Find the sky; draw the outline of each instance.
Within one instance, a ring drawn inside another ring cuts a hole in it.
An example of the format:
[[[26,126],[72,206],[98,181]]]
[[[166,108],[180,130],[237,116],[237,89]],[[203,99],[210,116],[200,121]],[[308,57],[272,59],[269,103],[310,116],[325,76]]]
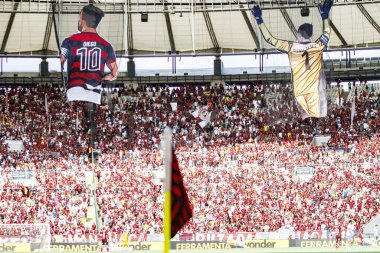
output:
[[[2,68],[4,72],[39,72],[39,64],[42,59],[16,58],[2,58]],[[143,73],[147,73],[151,72],[153,76],[158,70],[170,70],[172,66],[172,59],[168,57],[138,58],[134,58],[136,66],[136,71],[138,74],[140,69]],[[195,57],[185,57],[177,58],[177,70],[206,69],[213,69],[213,65],[214,57],[206,57],[199,56]],[[255,68],[259,67],[259,61],[257,57],[251,55],[249,56],[224,56],[221,58],[225,69],[232,68]],[[266,67],[286,67],[290,65],[286,54],[276,54],[274,55],[269,55],[264,57],[264,63]],[[351,58],[359,58],[380,57],[380,50],[364,50],[360,51],[355,51],[355,53],[351,53]],[[324,60],[333,59],[345,59],[345,54],[338,52],[329,52],[324,54]],[[58,58],[48,59],[49,65],[49,69],[51,72],[60,71],[60,64]],[[126,72],[128,59],[118,59],[119,70],[122,72]]]

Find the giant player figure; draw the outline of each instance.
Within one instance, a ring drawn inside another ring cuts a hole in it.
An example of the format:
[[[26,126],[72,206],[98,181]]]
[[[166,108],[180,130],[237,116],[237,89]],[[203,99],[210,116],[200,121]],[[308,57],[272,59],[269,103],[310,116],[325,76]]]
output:
[[[117,79],[118,73],[118,68],[114,51],[110,43],[97,34],[96,30],[104,15],[103,11],[90,3],[81,10],[78,23],[78,29],[79,33],[73,35],[63,40],[61,48],[61,63],[64,64],[67,59],[68,63],[67,69],[68,73],[67,95],[68,101],[82,101],[91,102],[97,104],[101,104],[101,97],[102,81],[113,81]],[[112,72],[104,76],[105,64]]]
[[[88,133],[91,133],[90,147],[92,151],[95,146],[96,121],[94,120],[96,112],[96,104],[101,105],[102,81],[113,81],[117,79],[118,73],[118,67],[116,62],[116,58],[114,50],[111,44],[101,37],[97,32],[97,28],[99,24],[104,16],[104,12],[96,6],[90,4],[83,7],[80,13],[78,23],[78,33],[68,37],[63,40],[61,48],[61,53],[60,58],[62,67],[67,60],[68,83],[66,87],[67,89],[67,98],[69,102],[74,101],[87,101],[88,113],[87,121],[89,129]],[[111,70],[111,73],[105,75],[105,65]]]
[[[323,50],[329,40],[330,31],[329,18],[329,13],[333,4],[332,0],[325,0],[324,4],[319,5],[319,9],[323,22],[323,34],[314,42],[312,41],[313,31],[313,24],[305,23],[300,26],[297,33],[297,37],[295,42],[286,41],[278,39],[272,36],[265,25],[262,18],[262,11],[258,5],[254,6],[251,11],[257,22],[263,36],[266,41],[280,51],[288,54],[291,67],[293,83],[293,90],[297,106],[301,114],[302,120],[311,117],[321,118],[327,116],[327,103],[325,91],[326,85],[326,79],[323,68]]]

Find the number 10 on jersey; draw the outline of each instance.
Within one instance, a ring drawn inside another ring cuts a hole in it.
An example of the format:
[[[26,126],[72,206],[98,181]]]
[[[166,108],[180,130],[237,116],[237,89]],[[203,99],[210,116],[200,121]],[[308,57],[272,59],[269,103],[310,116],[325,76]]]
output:
[[[101,60],[101,49],[97,47],[92,48],[90,49],[86,47],[82,47],[76,50],[76,54],[80,56],[80,70],[83,71],[96,71],[100,70]]]

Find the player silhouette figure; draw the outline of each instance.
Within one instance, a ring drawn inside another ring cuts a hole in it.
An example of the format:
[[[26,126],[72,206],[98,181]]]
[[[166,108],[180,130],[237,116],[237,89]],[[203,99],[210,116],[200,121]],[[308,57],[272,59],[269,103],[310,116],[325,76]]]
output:
[[[111,81],[116,80],[118,73],[118,68],[114,51],[110,43],[97,34],[96,30],[104,15],[103,11],[91,4],[84,6],[80,14],[78,24],[78,33],[64,39],[62,43],[60,57],[62,65],[67,61],[68,82],[67,85],[67,97],[68,101],[83,101],[100,104],[101,100],[101,95],[102,81]],[[112,71],[105,76],[104,70],[106,65]]]
[[[261,31],[262,35],[266,41],[280,51],[288,54],[291,67],[293,86],[293,91],[298,109],[303,120],[310,117],[321,118],[327,116],[327,103],[325,91],[326,85],[326,79],[323,68],[323,50],[328,43],[330,34],[329,15],[330,10],[333,4],[332,0],[326,0],[323,4],[319,5],[319,9],[323,22],[323,33],[316,41],[312,41],[313,33],[313,25],[308,23],[301,24],[297,32],[297,36],[294,42],[277,39],[271,35],[263,21],[261,8],[256,4],[251,11]]]

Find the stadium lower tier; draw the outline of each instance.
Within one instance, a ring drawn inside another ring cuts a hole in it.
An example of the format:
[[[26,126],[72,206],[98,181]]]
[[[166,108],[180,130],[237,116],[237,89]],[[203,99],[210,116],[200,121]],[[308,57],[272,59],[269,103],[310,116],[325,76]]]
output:
[[[178,156],[184,179],[194,211],[193,219],[185,227],[183,232],[237,232],[276,231],[281,228],[291,228],[297,231],[332,229],[336,222],[345,226],[352,222],[357,232],[378,213],[380,199],[378,178],[380,169],[378,159],[380,143],[379,135],[368,139],[362,139],[356,146],[355,151],[349,152],[333,149],[302,147],[289,143],[279,146],[275,143],[253,143],[216,147],[206,150],[177,150]],[[81,168],[81,164],[58,158],[57,163],[66,163],[79,168],[51,171],[29,163],[19,170],[5,170],[2,176],[4,182],[1,190],[0,216],[2,223],[50,223],[52,235],[64,235],[80,233],[95,233],[96,226],[85,221],[90,202],[92,190],[84,181],[86,171]],[[96,199],[100,224],[115,232],[128,231],[135,234],[149,234],[162,233],[163,203],[163,192],[161,186],[153,184],[153,171],[162,168],[162,153],[158,151],[147,152],[135,151],[124,155],[114,154],[101,155],[102,162],[97,165]],[[16,176],[27,170],[31,173],[30,180],[35,180],[34,184],[26,188]],[[52,158],[47,163],[56,164]]]
[[[379,115],[379,91],[376,87],[358,86],[343,97],[336,98],[337,89],[332,89],[329,95],[330,108],[328,118],[303,122],[298,120],[292,105],[283,101],[292,101],[290,86],[248,84],[221,88],[188,86],[172,89],[156,86],[114,91],[105,94],[103,104],[96,111],[96,165],[92,166],[88,150],[91,133],[88,128],[86,104],[66,104],[57,89],[42,86],[26,89],[0,90],[0,221],[4,224],[22,224],[49,223],[52,237],[96,234],[96,228],[104,226],[114,233],[125,231],[131,234],[162,234],[163,204],[162,186],[154,184],[153,172],[163,169],[163,154],[159,151],[163,127],[173,127],[176,151],[194,212],[193,217],[180,233],[197,233],[272,232],[281,229],[291,229],[295,231],[332,231],[336,224],[340,224],[346,229],[350,223],[357,233],[378,213],[380,200],[378,179],[380,158]],[[191,113],[200,106],[207,104],[212,113],[205,127],[201,126]],[[332,136],[328,146],[315,147],[310,144],[315,133]],[[96,180],[88,180],[88,176],[94,169]],[[11,148],[21,148],[15,153]]]

